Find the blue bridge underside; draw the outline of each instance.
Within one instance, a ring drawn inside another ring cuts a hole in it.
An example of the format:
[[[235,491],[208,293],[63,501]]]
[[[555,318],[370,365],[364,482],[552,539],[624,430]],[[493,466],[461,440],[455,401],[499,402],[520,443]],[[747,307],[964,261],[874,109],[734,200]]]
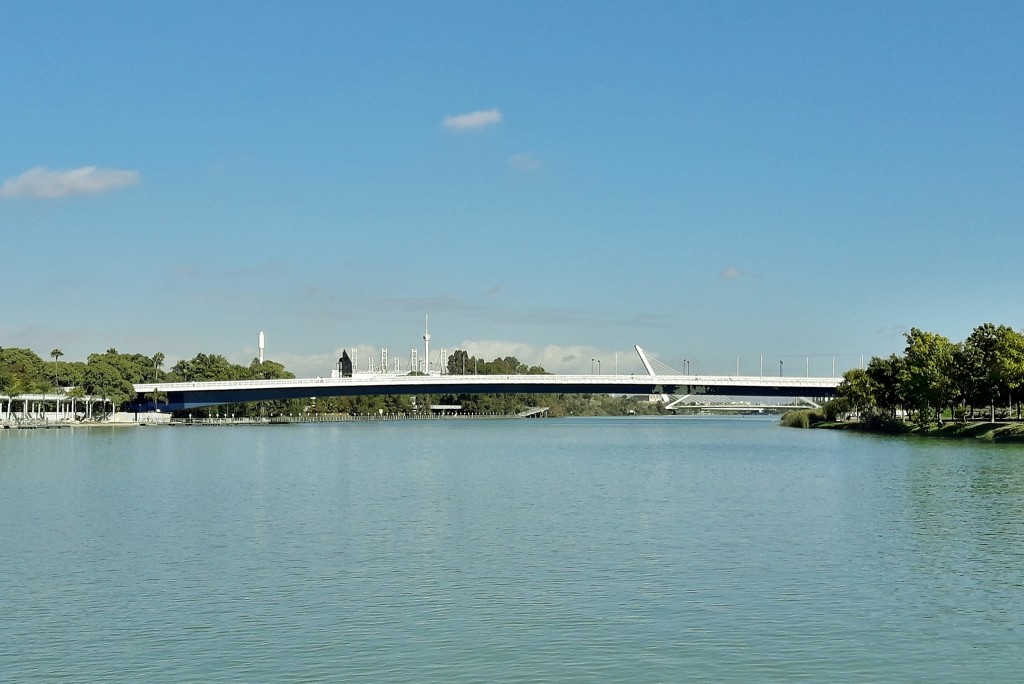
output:
[[[414,385],[393,384],[377,386],[336,384],[312,385],[297,387],[260,387],[233,389],[204,389],[166,392],[160,402],[160,411],[179,411],[212,406],[253,402],[341,396],[499,394],[606,394],[661,395],[696,394],[718,396],[770,397],[809,397],[808,388],[754,386],[741,384],[706,386],[699,385],[685,386],[659,385],[639,381],[635,384],[599,383],[566,385],[558,383],[546,384],[540,383],[518,384],[506,382],[492,385],[475,383],[463,385],[452,383],[433,385],[418,384]],[[135,409],[141,412],[155,410],[153,401],[140,397],[136,400]],[[817,388],[812,393],[814,398],[826,398],[835,395],[833,388]]]

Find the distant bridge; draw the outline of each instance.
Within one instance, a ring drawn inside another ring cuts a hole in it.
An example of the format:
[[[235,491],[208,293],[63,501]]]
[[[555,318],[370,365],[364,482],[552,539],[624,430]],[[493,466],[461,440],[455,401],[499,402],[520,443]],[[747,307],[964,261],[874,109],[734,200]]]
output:
[[[156,408],[151,394],[160,393],[160,410],[173,411],[227,404],[323,397],[381,395],[558,393],[680,396],[697,395],[808,398],[822,399],[833,396],[842,378],[814,377],[710,376],[700,375],[424,375],[357,374],[351,377],[135,384],[138,411],[147,411]]]

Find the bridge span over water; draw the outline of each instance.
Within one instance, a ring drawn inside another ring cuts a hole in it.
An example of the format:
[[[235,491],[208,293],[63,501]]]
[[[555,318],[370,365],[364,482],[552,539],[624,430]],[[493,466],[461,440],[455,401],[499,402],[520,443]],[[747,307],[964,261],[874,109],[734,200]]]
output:
[[[842,378],[819,377],[710,376],[649,374],[641,375],[410,375],[357,373],[353,377],[162,383],[142,383],[134,385],[139,412],[154,409],[153,393],[159,393],[161,411],[173,411],[219,405],[274,400],[343,396],[380,395],[561,393],[637,395],[703,395],[824,399],[834,395]]]

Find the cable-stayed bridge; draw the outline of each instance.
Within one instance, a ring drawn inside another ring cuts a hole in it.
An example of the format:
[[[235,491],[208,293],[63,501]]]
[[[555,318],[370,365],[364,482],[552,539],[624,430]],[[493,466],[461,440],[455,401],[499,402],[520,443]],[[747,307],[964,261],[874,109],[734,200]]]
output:
[[[136,407],[141,411],[153,410],[157,405],[152,396],[160,395],[159,408],[164,411],[184,410],[201,407],[261,401],[344,396],[449,394],[508,394],[527,393],[554,394],[565,393],[588,394],[661,395],[668,401],[679,401],[695,395],[824,399],[834,395],[842,378],[691,375],[657,372],[640,347],[636,347],[648,374],[504,375],[414,375],[357,373],[350,377],[198,382],[141,383],[133,385],[138,396]]]

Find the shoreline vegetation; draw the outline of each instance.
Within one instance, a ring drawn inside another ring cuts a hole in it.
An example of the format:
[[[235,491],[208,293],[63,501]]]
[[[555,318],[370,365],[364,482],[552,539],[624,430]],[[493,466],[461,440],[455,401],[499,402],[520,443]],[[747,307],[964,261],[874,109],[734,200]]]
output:
[[[822,411],[814,409],[787,412],[781,417],[780,424],[787,427],[840,430],[877,435],[900,435],[959,440],[972,439],[985,442],[1008,443],[1024,443],[1024,422],[998,421],[994,422],[982,421],[946,422],[923,426],[904,420],[894,420],[883,423],[858,420],[828,421]]]
[[[834,398],[819,409],[792,411],[782,417],[781,424],[788,427],[814,427],[851,430],[879,434],[905,434],[954,439],[975,439],[999,442],[1024,442],[1024,423],[1022,419],[1022,400],[1024,396],[1024,334],[1008,326],[986,323],[976,327],[965,340],[956,344],[942,335],[913,328],[905,334],[906,346],[903,354],[872,358],[866,367],[846,371]]]

